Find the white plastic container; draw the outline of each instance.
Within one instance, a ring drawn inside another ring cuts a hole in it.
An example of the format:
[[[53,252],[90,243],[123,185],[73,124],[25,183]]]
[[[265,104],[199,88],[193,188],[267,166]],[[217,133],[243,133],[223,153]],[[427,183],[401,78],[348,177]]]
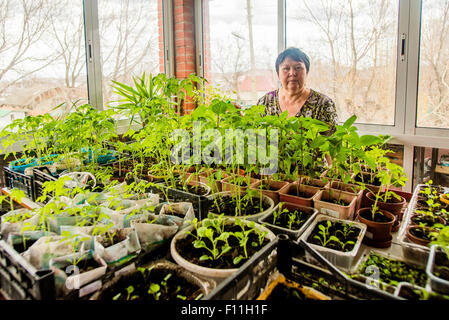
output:
[[[434,267],[435,263],[435,259],[437,254],[441,254],[446,255],[445,251],[439,250],[438,251],[439,246],[435,245],[432,245],[430,251],[429,257],[426,268],[426,273],[428,277],[431,289],[439,293],[445,294],[449,294],[449,281],[446,280],[436,276],[433,272]]]
[[[300,238],[307,243],[325,257],[329,262],[342,269],[348,272],[351,268],[360,248],[363,238],[366,232],[367,226],[359,222],[354,222],[337,218],[322,214],[318,214],[315,219],[301,236]],[[329,220],[333,222],[337,221],[345,224],[349,224],[360,229],[360,232],[357,238],[357,240],[352,250],[348,252],[343,252],[331,249],[317,245],[309,243],[307,240],[310,235],[318,223],[325,220]],[[306,258],[309,262],[313,262],[314,258],[306,252]]]
[[[307,219],[299,229],[290,229],[276,225],[272,224],[273,214],[279,208],[279,204],[276,205],[272,211],[266,214],[262,217],[258,219],[258,223],[265,225],[269,229],[273,231],[276,235],[281,234],[287,234],[291,240],[297,240],[304,232],[310,224],[315,218],[318,213],[316,209],[310,207],[306,207],[295,204],[289,203],[284,204],[289,205],[298,210],[305,212],[309,212],[310,216]]]

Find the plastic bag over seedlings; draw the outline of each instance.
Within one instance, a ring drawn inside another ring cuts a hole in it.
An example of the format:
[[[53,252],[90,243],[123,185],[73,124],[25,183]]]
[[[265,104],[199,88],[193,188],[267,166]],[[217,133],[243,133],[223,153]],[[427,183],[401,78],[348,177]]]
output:
[[[95,253],[97,253],[109,264],[113,264],[140,253],[141,247],[137,233],[134,228],[116,228],[110,229],[107,232],[95,237]]]

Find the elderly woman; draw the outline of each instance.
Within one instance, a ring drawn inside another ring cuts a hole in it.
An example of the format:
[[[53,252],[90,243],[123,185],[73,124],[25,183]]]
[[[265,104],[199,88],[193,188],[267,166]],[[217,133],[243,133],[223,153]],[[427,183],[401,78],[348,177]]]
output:
[[[330,128],[326,135],[332,134],[335,130],[338,119],[334,102],[329,97],[310,88],[306,87],[306,81],[310,66],[310,62],[308,56],[299,49],[291,47],[279,54],[276,61],[276,71],[282,87],[279,89],[269,92],[258,100],[257,105],[265,105],[267,115],[280,115],[283,111],[288,111],[288,117],[297,116],[311,117],[324,122],[328,124]]]

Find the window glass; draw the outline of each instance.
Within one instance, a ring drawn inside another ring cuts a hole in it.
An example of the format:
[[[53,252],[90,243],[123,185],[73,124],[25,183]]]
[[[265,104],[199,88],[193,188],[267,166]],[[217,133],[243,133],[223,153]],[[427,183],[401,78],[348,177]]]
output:
[[[3,127],[15,119],[22,118],[28,115],[36,115],[50,112],[54,115],[69,112],[73,104],[82,104],[88,102],[85,57],[82,1],[58,0],[54,1],[36,0],[31,1],[23,0],[1,0],[0,6],[0,127]],[[63,107],[53,110],[57,105],[64,103]]]
[[[421,36],[420,47],[419,77],[418,94],[417,126],[421,127],[442,128],[449,128],[449,21],[449,0],[428,0],[423,2],[422,7]]]
[[[98,0],[99,25],[103,81],[103,99],[105,106],[114,105],[114,101],[122,98],[113,93],[112,80],[125,84],[134,86],[132,76],[141,77],[145,71],[146,79],[151,74],[155,75],[161,72],[159,57],[159,41],[162,41],[162,14],[157,13],[162,10],[157,0]]]
[[[254,105],[259,98],[269,91],[276,89],[277,85],[274,65],[277,54],[277,0],[237,0],[217,1],[206,1],[207,8],[203,10],[204,35],[203,39],[205,48],[205,76],[211,85],[243,105]]]
[[[311,61],[310,70],[307,81],[308,86],[332,98],[336,105],[340,121],[344,121],[353,114],[357,114],[357,122],[362,123],[389,125],[394,125],[395,108],[396,56],[398,10],[399,0],[375,0],[371,1],[361,0],[348,1],[342,0],[323,0],[319,1],[311,0],[286,0],[286,27],[287,47],[291,46],[300,48],[308,55]]]

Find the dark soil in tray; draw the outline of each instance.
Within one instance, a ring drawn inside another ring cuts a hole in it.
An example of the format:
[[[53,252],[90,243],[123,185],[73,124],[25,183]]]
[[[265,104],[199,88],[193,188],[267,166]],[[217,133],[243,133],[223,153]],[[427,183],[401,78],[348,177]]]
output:
[[[273,224],[273,215],[270,216],[270,218],[264,221],[273,225],[292,230],[299,230],[311,215],[311,213],[306,212],[298,210],[288,210],[279,214]],[[281,210],[277,210],[278,213]]]
[[[313,230],[307,239],[307,242],[310,243],[321,246],[323,246],[322,242],[316,237],[318,237],[324,241],[324,237],[321,233],[320,225],[327,229],[328,221],[332,223],[331,224],[326,235],[326,240],[333,236],[337,237],[341,241],[339,242],[332,240],[327,243],[324,247],[331,249],[344,252],[348,252],[352,250],[357,242],[357,238],[360,232],[359,227],[351,226],[348,224],[337,221],[324,220],[326,221],[321,221],[316,224]],[[351,240],[354,243],[350,243]]]
[[[410,300],[447,300],[449,299],[446,295],[446,299],[444,296],[437,294],[428,292],[424,292],[424,291],[420,289],[402,286],[399,293],[399,296],[405,299]]]
[[[294,187],[290,187],[287,193],[288,195],[293,196],[304,198],[308,199],[312,197],[314,194],[306,192],[302,192],[300,187],[292,186]]]
[[[118,233],[114,233],[110,234],[112,233],[108,231],[100,237],[98,239],[104,248],[106,248],[113,245],[118,243],[126,239],[126,237],[124,234]]]
[[[439,219],[433,216],[427,215],[414,215],[411,219],[412,223],[418,225],[421,223],[423,223],[427,226],[431,227],[436,223],[440,223]]]
[[[215,213],[220,214],[224,213],[224,215],[229,216],[247,216],[257,214],[262,212],[269,208],[269,205],[262,201],[262,208],[260,205],[260,199],[257,197],[253,197],[252,205],[249,200],[245,206],[246,200],[242,200],[241,215],[237,210],[236,198],[229,196],[224,196],[220,198],[222,199],[217,199],[217,201],[212,200],[210,204],[210,211]],[[217,209],[217,202],[219,207]]]
[[[91,258],[84,258],[84,259],[79,261],[76,265],[79,269],[79,273],[82,273],[87,272],[96,268],[100,267],[100,265],[95,259]],[[70,260],[65,261],[67,262],[71,265],[72,265],[74,261]]]
[[[380,180],[376,177],[375,176],[372,180],[369,176],[363,176],[359,173],[354,177],[354,181],[357,182],[363,182],[363,183],[372,185],[376,186],[380,186],[381,184]]]
[[[240,246],[239,241],[235,236],[229,235],[228,242],[232,249],[215,260],[200,260],[200,257],[204,255],[210,255],[210,253],[207,249],[201,248],[194,248],[193,241],[195,240],[193,236],[190,235],[176,242],[176,249],[181,256],[188,261],[194,264],[209,268],[222,269],[227,269],[238,268],[248,260],[243,259],[238,263],[234,265],[233,260],[240,255],[244,256],[244,249]],[[259,245],[259,239],[257,234],[252,231],[249,235],[249,239],[246,245],[248,259],[269,242],[268,238],[264,238],[262,245]],[[242,230],[238,225],[227,225],[223,228],[225,232],[241,232]],[[221,241],[217,241],[217,247],[220,253],[225,242]],[[213,248],[210,240],[206,238],[202,238],[208,247],[209,248]],[[246,226],[244,230],[249,230],[250,228]],[[256,242],[257,246],[251,244]],[[196,235],[196,230],[192,232]]]
[[[300,290],[296,288],[290,287],[280,283],[276,285],[276,286],[266,300],[269,301],[274,301],[295,300],[304,300],[302,301],[311,300],[315,300],[310,298],[309,298]]]
[[[434,264],[434,268],[433,273],[438,277],[447,281],[449,281],[449,260],[445,253],[440,253],[436,255],[436,263]]]
[[[377,266],[379,279],[386,284],[397,286],[398,282],[408,282],[417,285],[421,287],[425,287],[427,280],[427,276],[425,270],[403,262],[401,261],[391,259],[372,253],[368,257],[366,261],[364,261],[360,268],[360,274],[369,277],[372,273],[372,271],[366,272],[365,271],[368,266]]]
[[[208,190],[204,187],[200,185],[190,185],[186,184],[186,185],[181,184],[183,183],[177,182],[175,186],[175,189],[179,190],[193,194],[198,195],[203,195],[207,194]]]
[[[31,245],[37,241],[37,239],[27,239],[26,238],[25,243],[22,241],[18,242],[20,243],[15,243],[13,246],[14,249],[19,253],[21,253],[27,250]]]
[[[372,212],[370,211],[363,211],[361,214],[362,217],[368,220],[376,222],[383,223],[389,222],[392,220],[379,212],[376,213],[373,221],[372,218]]]
[[[202,296],[201,289],[199,286],[178,275],[175,271],[161,268],[153,268],[151,271],[145,270],[144,273],[138,272],[120,278],[114,286],[107,289],[101,294],[101,300],[193,300]],[[153,295],[148,292],[152,284],[158,284],[160,296],[155,291]],[[129,294],[127,293],[133,291]]]

